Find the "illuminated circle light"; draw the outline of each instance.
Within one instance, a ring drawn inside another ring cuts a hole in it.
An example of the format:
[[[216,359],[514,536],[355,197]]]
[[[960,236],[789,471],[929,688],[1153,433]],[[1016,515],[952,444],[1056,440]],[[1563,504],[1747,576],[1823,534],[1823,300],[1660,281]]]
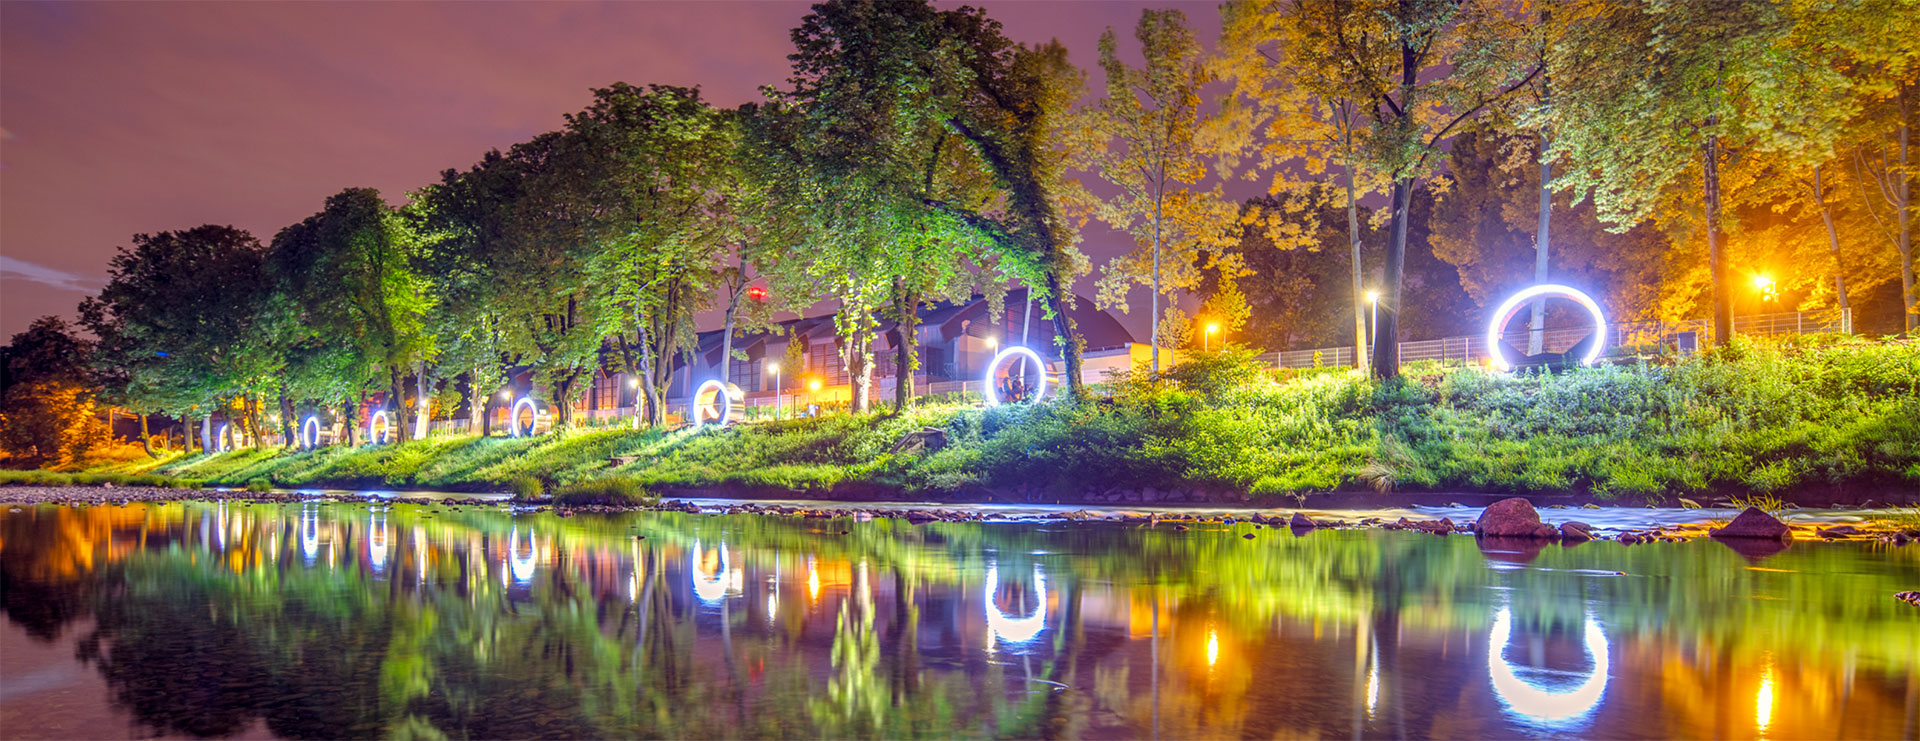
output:
[[[985,613],[991,637],[1010,644],[1022,644],[1033,640],[1044,630],[1047,616],[1046,581],[1041,566],[1036,562],[1033,567],[1034,588],[1036,593],[1036,606],[1032,614],[1024,617],[1014,617],[1008,614],[997,605],[995,597],[999,584],[997,562],[989,561],[984,582],[984,595]]]
[[[1500,348],[1505,326],[1511,321],[1521,308],[1536,298],[1547,297],[1559,297],[1574,301],[1586,309],[1594,322],[1594,336],[1593,345],[1581,361],[1582,365],[1591,365],[1604,350],[1606,321],[1598,304],[1585,293],[1569,286],[1554,284],[1541,284],[1525,289],[1508,298],[1494,313],[1494,319],[1488,329],[1487,344],[1493,367],[1497,370],[1510,370],[1512,366],[1504,356]]]
[[[1507,661],[1504,654],[1511,637],[1511,617],[1509,607],[1502,606],[1497,614],[1489,635],[1488,650],[1491,684],[1495,693],[1508,710],[1542,723],[1557,724],[1581,719],[1596,707],[1604,694],[1610,669],[1610,654],[1606,635],[1590,612],[1585,615],[1583,630],[1584,645],[1594,666],[1580,682],[1569,687],[1549,688],[1520,677],[1514,665]]]
[[[387,411],[382,409],[374,411],[370,418],[367,438],[369,445],[384,444],[388,442],[391,436],[392,423]]]
[[[1047,384],[1047,367],[1043,358],[1034,350],[1021,346],[1009,346],[996,355],[986,368],[984,395],[989,405],[998,405],[1003,402],[999,397],[995,381],[999,369],[1007,360],[1016,355],[1031,359],[1039,370],[1039,381],[1034,393],[1029,399],[1029,403],[1037,403],[1044,397]]]
[[[709,424],[708,419],[712,418],[711,425],[725,427],[732,421],[733,396],[729,391],[726,384],[716,379],[711,379],[702,383],[696,390],[692,400],[691,410],[693,426],[699,427]],[[701,399],[710,389],[713,393],[712,402],[702,404]]]
[[[227,432],[230,424],[224,423],[220,425],[215,437],[217,452],[228,452],[230,449],[227,439]]]
[[[538,410],[533,401],[530,397],[523,397],[512,405],[509,421],[509,429],[512,437],[532,436],[537,424]],[[525,406],[529,419],[524,428],[519,423],[521,407]]]
[[[318,447],[319,441],[319,424],[316,416],[310,415],[302,423],[300,440],[305,448],[310,450]]]

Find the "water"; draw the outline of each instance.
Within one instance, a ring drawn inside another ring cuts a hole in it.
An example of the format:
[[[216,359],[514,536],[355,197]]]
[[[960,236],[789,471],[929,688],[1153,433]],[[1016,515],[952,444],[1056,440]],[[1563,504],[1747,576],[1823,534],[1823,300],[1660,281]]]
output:
[[[1864,543],[1798,543],[1783,551],[1737,550],[1709,540],[1630,547],[1604,542],[1569,547],[1378,531],[1317,531],[1304,536],[1244,524],[1152,529],[1108,523],[929,523],[662,514],[570,517],[438,504],[176,504],[80,508],[29,506],[0,517],[0,734],[9,738],[150,736],[753,737],[959,736],[1184,738],[1297,736],[1914,738],[1920,703],[1920,613],[1891,594],[1920,587],[1920,548]]]

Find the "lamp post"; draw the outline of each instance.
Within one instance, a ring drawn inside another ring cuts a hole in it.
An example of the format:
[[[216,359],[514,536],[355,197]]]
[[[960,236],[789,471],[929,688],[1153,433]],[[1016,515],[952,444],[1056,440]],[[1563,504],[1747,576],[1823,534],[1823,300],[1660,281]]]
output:
[[[1219,330],[1219,324],[1210,322],[1206,325],[1203,342],[1203,349],[1210,353],[1210,343],[1211,337]]]
[[[819,379],[814,379],[809,382],[809,395],[808,399],[810,405],[813,394],[819,391],[821,387],[821,383]]]
[[[1371,316],[1368,328],[1368,339],[1367,343],[1369,355],[1372,355],[1376,338],[1378,302],[1379,294],[1378,290],[1369,290],[1365,295],[1371,306]]]
[[[781,402],[781,370],[778,363],[768,363],[768,369],[775,375],[776,381],[775,419],[778,420],[780,416]]]

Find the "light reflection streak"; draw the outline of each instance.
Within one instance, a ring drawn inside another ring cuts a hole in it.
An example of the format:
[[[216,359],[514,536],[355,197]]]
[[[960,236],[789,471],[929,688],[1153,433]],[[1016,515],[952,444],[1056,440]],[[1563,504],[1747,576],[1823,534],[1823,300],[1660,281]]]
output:
[[[1031,615],[1020,618],[1010,616],[998,606],[995,598],[999,583],[997,562],[989,559],[984,582],[984,607],[991,638],[1012,644],[1022,644],[1034,639],[1044,630],[1047,612],[1046,582],[1042,567],[1037,562],[1033,566],[1034,587],[1036,594],[1035,606]]]
[[[1210,669],[1217,664],[1219,653],[1219,638],[1215,629],[1209,628],[1205,647],[1207,664]]]
[[[1376,712],[1380,688],[1377,639],[1369,635],[1369,663],[1367,676],[1366,697],[1366,713],[1371,718]]]
[[[386,564],[389,548],[390,534],[384,514],[369,515],[368,550],[370,563],[375,573],[383,573]]]
[[[1759,735],[1763,737],[1768,733],[1773,712],[1775,688],[1775,680],[1774,669],[1770,654],[1766,665],[1763,671],[1756,699],[1756,725]]]
[[[1515,665],[1507,661],[1504,654],[1512,632],[1510,607],[1502,605],[1497,614],[1489,635],[1488,659],[1492,688],[1508,710],[1543,723],[1559,723],[1579,720],[1595,708],[1606,691],[1610,666],[1610,655],[1606,636],[1591,612],[1585,614],[1583,635],[1585,647],[1594,665],[1582,681],[1571,687],[1551,688],[1520,676]]]
[[[710,603],[718,602],[726,596],[733,574],[727,549],[724,542],[717,547],[717,567],[710,577],[701,573],[708,568],[700,541],[696,540],[692,547],[689,571],[695,593],[702,601]]]
[[[518,545],[517,525],[510,532],[508,547],[508,558],[511,575],[514,581],[525,583],[530,582],[535,574],[538,560],[537,543],[537,535],[530,529],[527,541],[526,556],[522,559]]]
[[[306,565],[312,566],[316,560],[319,543],[319,520],[317,508],[312,505],[303,505],[300,517],[300,532],[302,552]]]

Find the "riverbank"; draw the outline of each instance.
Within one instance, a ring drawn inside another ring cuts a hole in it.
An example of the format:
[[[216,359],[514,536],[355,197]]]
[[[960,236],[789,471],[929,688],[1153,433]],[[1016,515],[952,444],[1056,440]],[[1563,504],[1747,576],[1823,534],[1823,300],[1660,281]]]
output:
[[[536,483],[543,489],[619,477],[666,496],[1119,504],[1277,503],[1300,498],[1467,492],[1489,495],[1567,496],[1635,504],[1768,495],[1805,504],[1896,501],[1920,491],[1920,342],[1855,340],[1814,344],[1740,343],[1686,360],[1512,375],[1475,368],[1411,365],[1403,379],[1381,384],[1344,368],[1274,374],[1234,352],[1201,356],[1156,380],[1115,380],[1098,401],[1027,406],[929,405],[891,414],[825,416],[705,430],[578,429],[523,440],[446,435],[392,445],[298,451],[252,450],[121,464],[100,473],[153,474],[223,486],[500,491]]]

